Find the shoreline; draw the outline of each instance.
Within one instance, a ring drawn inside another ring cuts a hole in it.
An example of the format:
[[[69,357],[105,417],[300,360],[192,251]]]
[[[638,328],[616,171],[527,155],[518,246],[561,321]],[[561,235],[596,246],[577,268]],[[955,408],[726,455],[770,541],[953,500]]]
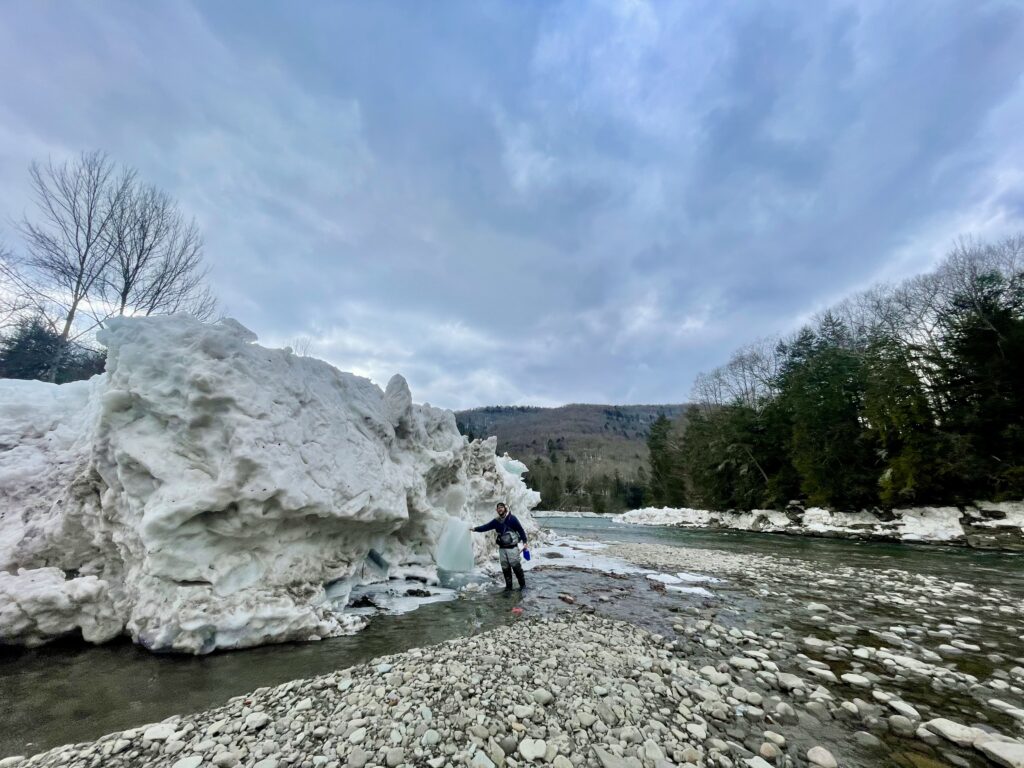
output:
[[[707,573],[715,596],[670,603],[665,584],[648,576],[641,593],[622,591],[628,584],[611,573],[551,616],[519,619],[495,629],[387,656],[318,677],[299,679],[232,698],[222,706],[47,751],[29,758],[0,760],[0,768],[157,766],[171,768],[250,768],[468,765],[477,768],[541,764],[565,767],[660,768],[671,765],[802,766],[945,765],[1021,765],[1024,758],[1023,598],[1004,589],[891,568],[874,572],[837,564],[802,562],[769,554],[755,555],[621,542],[603,547],[600,554],[665,572]],[[630,603],[643,595],[664,603],[670,631],[656,635],[629,622],[596,614],[609,597]]]
[[[924,507],[877,511],[842,512],[819,508],[803,508],[793,504],[785,510],[715,511],[684,508],[645,508],[614,514],[572,511],[544,513],[535,513],[535,517],[578,519],[603,518],[623,525],[660,526],[712,531],[731,531],[871,542],[920,544],[1004,552],[1024,552],[1024,502],[979,503],[964,507]]]

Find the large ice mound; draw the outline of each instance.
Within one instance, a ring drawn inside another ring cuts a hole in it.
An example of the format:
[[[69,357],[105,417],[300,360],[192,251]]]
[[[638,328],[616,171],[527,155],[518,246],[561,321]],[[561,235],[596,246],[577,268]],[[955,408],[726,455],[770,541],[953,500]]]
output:
[[[495,440],[470,442],[459,434],[452,412],[414,403],[404,378],[395,375],[384,391],[367,379],[341,372],[324,362],[257,345],[253,334],[231,319],[210,326],[183,316],[114,320],[98,337],[108,350],[107,372],[88,381],[62,385],[0,379],[0,642],[34,644],[76,629],[94,643],[125,633],[147,648],[199,653],[273,642],[313,639],[350,632],[364,620],[344,610],[353,587],[412,573],[421,579],[436,576],[437,560],[453,558],[449,539],[438,553],[450,517],[476,524],[491,516],[496,501],[505,500],[520,515],[540,500],[522,481],[523,464],[495,454]],[[476,559],[487,556],[489,540],[475,536]]]

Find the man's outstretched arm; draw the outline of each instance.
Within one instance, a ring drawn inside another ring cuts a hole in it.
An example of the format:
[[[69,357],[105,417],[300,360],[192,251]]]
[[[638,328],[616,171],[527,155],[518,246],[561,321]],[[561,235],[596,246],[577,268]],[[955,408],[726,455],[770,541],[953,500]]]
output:
[[[496,519],[491,521],[483,525],[472,528],[472,531],[477,532],[484,532],[496,529],[497,523]]]

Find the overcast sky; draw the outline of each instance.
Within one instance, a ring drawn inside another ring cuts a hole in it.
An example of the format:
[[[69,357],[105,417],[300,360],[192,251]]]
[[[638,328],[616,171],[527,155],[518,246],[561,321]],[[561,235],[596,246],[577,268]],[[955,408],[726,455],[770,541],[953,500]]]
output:
[[[9,222],[26,211],[28,162],[100,147],[173,194],[200,224],[221,308],[275,347],[310,336],[313,354],[384,384],[394,371],[406,375],[416,400],[454,408],[491,404],[638,403],[683,401],[697,372],[723,362],[737,345],[794,327],[812,312],[861,287],[927,269],[961,233],[991,238],[1024,228],[1024,5],[1015,1],[787,2],[378,2],[0,2],[0,17],[0,238],[17,247]]]

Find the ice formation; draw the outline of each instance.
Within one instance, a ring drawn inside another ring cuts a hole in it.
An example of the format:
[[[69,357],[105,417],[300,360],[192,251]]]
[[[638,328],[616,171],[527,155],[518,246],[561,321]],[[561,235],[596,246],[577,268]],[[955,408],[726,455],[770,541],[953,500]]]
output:
[[[353,587],[409,576],[424,582],[436,581],[438,559],[464,567],[468,553],[454,521],[483,522],[502,499],[534,530],[528,511],[540,500],[520,479],[526,467],[513,459],[496,457],[494,439],[470,442],[458,433],[452,412],[414,403],[404,378],[395,375],[384,391],[367,379],[339,371],[322,361],[256,345],[255,336],[232,319],[209,325],[179,316],[115,320],[98,336],[108,349],[107,372],[88,381],[64,385],[0,380],[0,642],[34,644],[73,630],[98,643],[125,632],[147,648],[198,653],[279,641],[314,639],[353,631],[364,620],[346,608]],[[491,556],[487,537],[472,537],[475,558]]]
[[[463,572],[472,571],[474,564],[474,552],[470,529],[469,525],[459,517],[450,516],[446,522],[437,546],[435,558],[438,567],[444,570],[454,572]]]

